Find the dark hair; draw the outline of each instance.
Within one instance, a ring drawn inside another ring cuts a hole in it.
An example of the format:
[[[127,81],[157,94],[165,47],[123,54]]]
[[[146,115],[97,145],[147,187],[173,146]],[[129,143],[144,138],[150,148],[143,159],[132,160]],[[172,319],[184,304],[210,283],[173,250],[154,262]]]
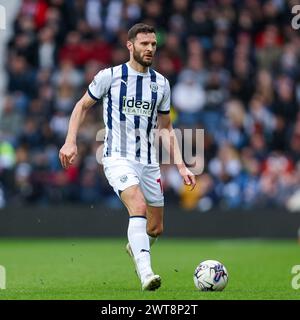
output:
[[[128,32],[128,40],[134,40],[136,37],[138,33],[156,33],[155,28],[152,26],[142,23],[137,23],[130,28]]]

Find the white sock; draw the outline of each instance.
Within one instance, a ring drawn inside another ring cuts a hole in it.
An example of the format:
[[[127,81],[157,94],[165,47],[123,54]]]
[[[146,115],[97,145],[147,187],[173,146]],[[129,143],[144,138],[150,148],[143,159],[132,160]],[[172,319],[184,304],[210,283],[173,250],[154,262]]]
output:
[[[152,275],[154,274],[151,267],[151,258],[149,253],[147,252],[141,252],[135,258],[136,264],[140,278],[143,281],[147,276]]]
[[[128,237],[129,243],[135,259],[139,274],[142,280],[147,274],[154,274],[151,268],[150,253],[150,245],[149,238],[146,231],[147,219],[142,216],[134,216],[129,218],[128,233]]]
[[[158,237],[153,237],[149,235],[148,234],[150,245],[150,247],[155,243]]]
[[[150,251],[150,245],[148,236],[146,232],[147,219],[145,217],[141,216],[132,216],[134,217],[130,217],[129,221],[128,230],[128,238],[132,252],[133,252],[134,257],[138,257],[137,256],[141,251],[148,252]]]

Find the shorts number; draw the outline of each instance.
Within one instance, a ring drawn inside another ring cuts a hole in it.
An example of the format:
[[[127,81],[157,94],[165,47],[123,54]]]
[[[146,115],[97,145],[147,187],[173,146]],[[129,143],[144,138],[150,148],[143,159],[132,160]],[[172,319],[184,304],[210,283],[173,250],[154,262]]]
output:
[[[163,189],[161,179],[160,178],[156,180],[159,184],[160,185],[161,193],[163,193]]]

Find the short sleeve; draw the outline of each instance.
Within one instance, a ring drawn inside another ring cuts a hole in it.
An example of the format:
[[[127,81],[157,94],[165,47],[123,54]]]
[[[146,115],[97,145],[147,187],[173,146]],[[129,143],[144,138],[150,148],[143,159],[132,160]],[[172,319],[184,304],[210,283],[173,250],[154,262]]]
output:
[[[158,113],[164,114],[168,114],[170,111],[170,87],[169,82],[166,78],[165,80],[165,83],[163,97],[161,102],[158,108]]]
[[[108,69],[104,69],[97,73],[92,82],[89,84],[88,89],[88,93],[90,97],[97,101],[101,99],[108,91],[111,85],[112,79],[112,69],[110,68],[106,68]]]

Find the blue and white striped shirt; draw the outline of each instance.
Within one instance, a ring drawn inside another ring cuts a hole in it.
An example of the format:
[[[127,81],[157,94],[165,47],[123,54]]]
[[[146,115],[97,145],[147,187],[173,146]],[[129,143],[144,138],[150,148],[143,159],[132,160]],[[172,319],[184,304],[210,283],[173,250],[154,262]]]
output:
[[[96,76],[88,88],[88,92],[91,97],[96,100],[103,98],[103,117],[106,129],[105,142],[103,156],[108,157],[112,156],[121,157],[138,161],[144,164],[157,164],[156,153],[154,145],[154,134],[153,129],[156,128],[157,118],[157,113],[169,113],[170,109],[170,88],[168,80],[159,73],[149,68],[146,73],[139,73],[132,68],[126,63],[118,66],[101,70]]]

